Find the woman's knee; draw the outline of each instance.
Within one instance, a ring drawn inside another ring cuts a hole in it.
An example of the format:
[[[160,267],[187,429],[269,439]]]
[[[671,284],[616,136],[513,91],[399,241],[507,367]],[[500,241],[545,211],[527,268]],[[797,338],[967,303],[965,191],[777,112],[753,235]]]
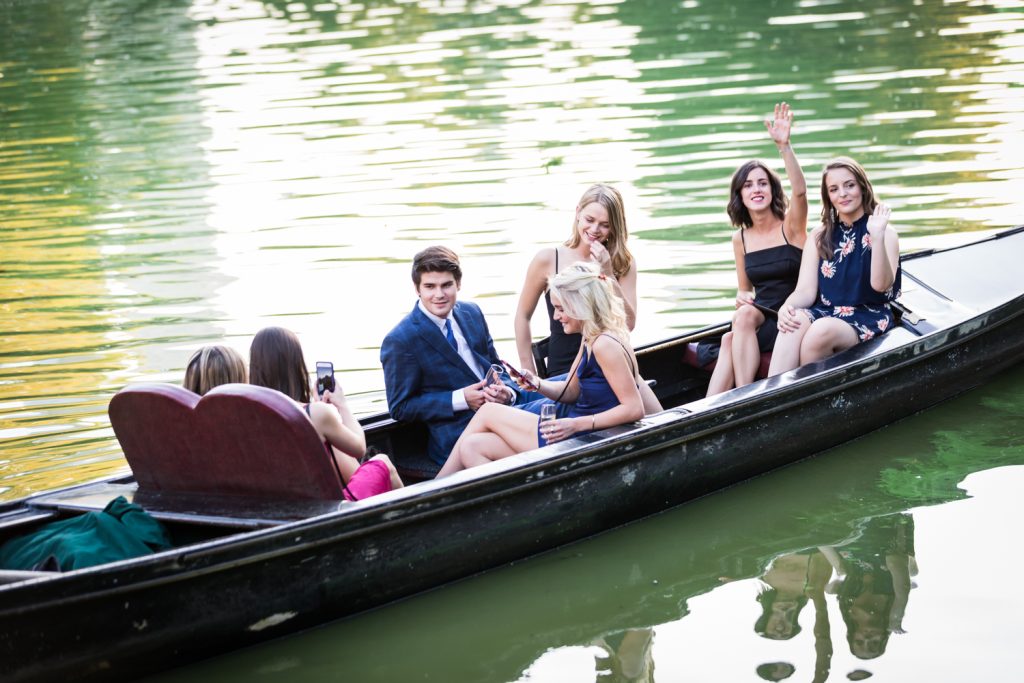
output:
[[[732,342],[733,338],[733,334],[731,331],[725,333],[722,337],[720,343],[720,352],[727,352],[731,350]]]
[[[745,333],[750,333],[756,331],[759,326],[764,323],[764,316],[753,306],[745,305],[737,309],[733,317],[733,327],[734,331]]]
[[[811,324],[801,343],[801,362],[807,362],[820,359],[851,347],[857,343],[857,338],[851,327],[843,321],[830,318],[822,318]]]

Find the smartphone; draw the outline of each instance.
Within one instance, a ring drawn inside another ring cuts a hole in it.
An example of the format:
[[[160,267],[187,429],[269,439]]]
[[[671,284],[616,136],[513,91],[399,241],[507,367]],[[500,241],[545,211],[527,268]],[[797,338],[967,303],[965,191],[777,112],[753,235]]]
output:
[[[501,364],[505,367],[509,374],[514,380],[523,384],[535,391],[539,391],[539,387],[528,381],[526,377],[521,372],[506,361],[500,360]]]
[[[316,364],[316,391],[318,396],[322,396],[325,391],[334,391],[335,387],[334,370],[333,363],[329,362],[318,361]]]

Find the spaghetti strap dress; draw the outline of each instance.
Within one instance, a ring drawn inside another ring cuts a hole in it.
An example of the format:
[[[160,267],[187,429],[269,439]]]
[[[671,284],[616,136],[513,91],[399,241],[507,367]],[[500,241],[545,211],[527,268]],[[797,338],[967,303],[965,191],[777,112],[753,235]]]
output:
[[[559,403],[558,418],[594,415],[606,411],[620,404],[618,399],[604,375],[600,366],[588,347],[584,346],[580,363],[576,373],[579,385],[579,393],[575,404],[565,404]],[[538,442],[540,446],[546,445],[546,441],[540,432],[540,423],[538,419]],[[577,432],[574,436],[588,434],[591,430]]]
[[[549,377],[563,375],[569,371],[582,343],[582,335],[578,333],[570,334],[565,334],[562,324],[554,319],[554,307],[551,300],[549,291],[545,291],[544,296],[549,319],[549,333],[547,371]],[[555,274],[559,273],[559,261],[558,248],[555,247]]]
[[[755,291],[755,301],[762,306],[777,311],[796,287],[803,250],[789,243],[783,225],[780,229],[785,244],[750,252],[746,251],[744,231],[740,233],[744,251],[744,270]],[[773,350],[777,334],[777,319],[771,316],[765,316],[765,321],[757,330],[759,350],[765,352]]]
[[[901,267],[897,270],[892,287],[885,292],[877,292],[871,286],[871,238],[867,230],[868,215],[866,214],[851,225],[838,222],[833,241],[833,259],[820,259],[818,278],[818,302],[807,311],[811,320],[827,317],[835,317],[851,325],[862,342],[885,333],[893,326],[895,319],[890,303],[900,296],[901,278]]]

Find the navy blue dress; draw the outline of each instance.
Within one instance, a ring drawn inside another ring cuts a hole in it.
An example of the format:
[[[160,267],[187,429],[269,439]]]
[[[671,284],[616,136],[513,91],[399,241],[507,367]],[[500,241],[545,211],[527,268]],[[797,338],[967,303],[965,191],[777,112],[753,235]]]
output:
[[[835,317],[851,325],[857,333],[860,341],[865,341],[888,331],[893,326],[895,318],[890,303],[900,295],[901,269],[898,268],[892,287],[882,294],[871,287],[871,239],[867,229],[869,215],[865,214],[851,226],[839,222],[834,233],[833,258],[829,260],[821,259],[819,264],[818,285],[818,302],[807,311],[812,320],[827,317]]]
[[[559,403],[557,418],[585,416],[598,414],[619,405],[619,400],[604,375],[600,366],[588,347],[584,345],[581,361],[576,373],[579,385],[579,392],[576,402],[572,404]],[[547,442],[540,433],[540,425],[538,419],[538,444],[543,447]],[[574,436],[586,434],[591,430],[577,432]],[[546,398],[544,402],[554,403]],[[540,410],[538,405],[537,409],[538,415]]]

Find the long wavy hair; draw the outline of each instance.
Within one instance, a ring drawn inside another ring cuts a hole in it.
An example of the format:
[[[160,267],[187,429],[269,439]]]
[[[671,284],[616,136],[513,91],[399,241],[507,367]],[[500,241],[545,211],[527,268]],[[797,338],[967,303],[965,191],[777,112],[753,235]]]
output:
[[[235,349],[220,345],[206,345],[195,351],[190,358],[187,365],[183,383],[183,387],[199,395],[203,395],[215,387],[226,383],[247,383],[247,374],[244,359]]]
[[[763,161],[755,159],[746,162],[735,171],[732,177],[730,191],[730,198],[727,208],[727,213],[733,226],[743,228],[748,228],[752,226],[752,218],[742,200],[741,191],[750,173],[757,168],[763,169],[768,177],[772,195],[770,207],[772,213],[778,220],[784,220],[786,211],[788,207],[788,199],[784,191],[781,179],[778,174],[767,166]]]
[[[612,186],[604,184],[594,184],[583,194],[578,203],[572,226],[572,232],[569,238],[564,244],[570,248],[578,247],[582,239],[578,227],[578,212],[592,203],[597,203],[604,207],[608,213],[610,230],[605,246],[609,253],[616,280],[628,273],[634,259],[627,246],[628,233],[623,200],[620,193]]]
[[[862,208],[865,214],[871,215],[878,204],[871,184],[863,167],[850,157],[838,157],[827,164],[822,172],[821,187],[822,206],[821,217],[823,228],[817,239],[816,246],[820,258],[826,260],[831,259],[836,246],[834,240],[835,231],[838,220],[838,213],[830,200],[826,178],[829,172],[838,169],[846,169],[853,175],[860,188],[862,196]]]
[[[563,309],[569,316],[582,322],[582,332],[585,339],[592,340],[604,332],[610,332],[626,343],[629,338],[624,305],[621,298],[615,291],[613,284],[601,273],[597,264],[586,262],[578,262],[549,277],[548,284],[550,291],[561,303]]]
[[[296,335],[289,330],[279,327],[268,327],[259,331],[253,339],[250,349],[250,383],[280,391],[299,403],[310,403],[311,393],[307,369],[300,344]]]

